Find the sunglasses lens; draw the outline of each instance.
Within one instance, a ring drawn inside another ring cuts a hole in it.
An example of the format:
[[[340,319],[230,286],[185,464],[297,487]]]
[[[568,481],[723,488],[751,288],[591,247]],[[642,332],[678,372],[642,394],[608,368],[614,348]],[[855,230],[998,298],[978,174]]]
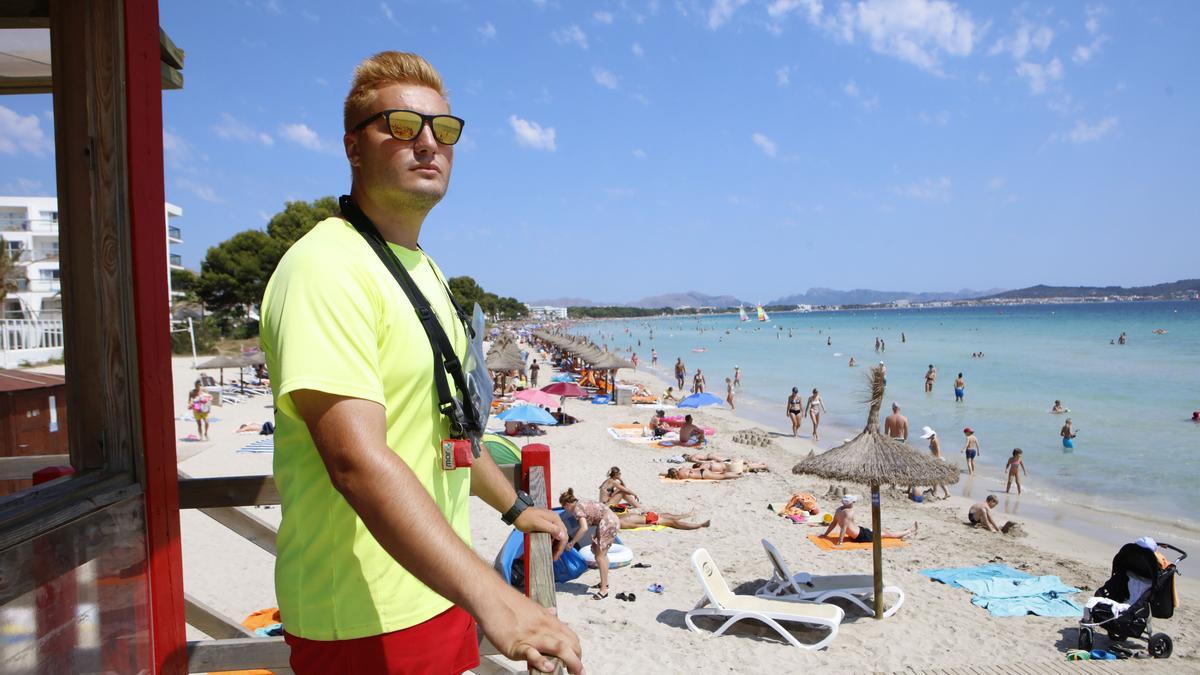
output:
[[[462,122],[456,118],[445,116],[438,116],[433,119],[432,124],[433,133],[438,142],[447,145],[453,145],[458,141],[461,135],[463,127]]]
[[[391,133],[395,138],[406,141],[414,139],[420,131],[422,124],[422,119],[417,115],[413,113],[405,111],[391,112],[388,118]]]

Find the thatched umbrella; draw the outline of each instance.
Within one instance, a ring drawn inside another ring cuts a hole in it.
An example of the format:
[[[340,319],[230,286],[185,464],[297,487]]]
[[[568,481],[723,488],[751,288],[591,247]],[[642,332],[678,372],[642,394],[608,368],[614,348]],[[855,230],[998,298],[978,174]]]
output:
[[[866,428],[851,440],[822,454],[813,456],[798,463],[792,469],[793,473],[814,475],[829,479],[868,484],[871,489],[871,502],[873,538],[873,564],[875,599],[875,618],[883,618],[883,593],[880,502],[879,487],[884,482],[912,485],[934,484],[939,483],[952,484],[960,480],[957,466],[940,461],[901,442],[883,435],[879,430],[879,412],[884,396],[884,375],[876,366],[869,372],[870,390],[870,408]]]

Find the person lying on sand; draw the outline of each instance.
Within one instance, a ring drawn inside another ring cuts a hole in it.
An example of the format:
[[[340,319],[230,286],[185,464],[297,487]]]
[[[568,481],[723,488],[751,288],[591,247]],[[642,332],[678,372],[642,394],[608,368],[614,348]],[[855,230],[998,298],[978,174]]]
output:
[[[621,529],[633,529],[646,526],[660,525],[674,529],[687,530],[694,530],[709,527],[711,521],[707,520],[702,523],[692,523],[684,520],[689,514],[685,515],[660,512],[647,511],[643,513],[632,513],[628,512],[617,515],[620,521]]]
[[[968,520],[976,527],[984,527],[990,531],[996,532],[1000,532],[1000,527],[997,526],[990,510],[998,505],[998,498],[994,495],[989,495],[984,502],[979,502],[972,505],[969,510],[968,515]]]
[[[599,486],[599,501],[607,506],[618,504],[623,501],[633,508],[642,509],[638,496],[624,484],[621,475],[621,469],[615,466],[610,468],[607,479]]]
[[[681,455],[682,459],[686,462],[703,462],[707,461],[726,462],[734,461],[732,457],[723,456],[714,452],[706,453],[685,453]]]
[[[687,479],[700,480],[727,480],[739,478],[744,474],[738,473],[726,472],[713,469],[683,467],[668,469],[666,473],[659,475],[669,479],[676,480],[683,480]]]
[[[841,546],[845,539],[858,543],[867,543],[873,541],[874,533],[867,527],[858,526],[855,522],[853,516],[853,506],[858,499],[858,495],[844,495],[842,499],[842,505],[835,511],[834,518],[822,536],[827,537],[836,528],[840,528],[836,545]],[[904,539],[916,533],[918,528],[918,523],[914,521],[913,526],[909,529],[901,533],[883,532],[879,535],[884,538],[895,538]]]
[[[691,468],[713,470],[728,473],[739,473],[736,466],[738,462],[742,462],[742,471],[754,473],[757,472],[768,472],[769,469],[765,463],[748,461],[743,458],[735,458],[734,460],[716,461],[694,461]]]

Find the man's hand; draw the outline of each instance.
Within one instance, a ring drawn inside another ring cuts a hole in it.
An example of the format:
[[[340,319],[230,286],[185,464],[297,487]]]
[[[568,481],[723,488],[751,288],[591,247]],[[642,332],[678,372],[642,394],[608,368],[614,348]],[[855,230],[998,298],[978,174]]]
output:
[[[549,509],[531,507],[522,512],[514,521],[514,525],[519,531],[527,533],[542,532],[549,534],[554,541],[553,552],[553,559],[557,560],[564,551],[567,540],[567,531],[560,517]]]
[[[519,661],[526,661],[531,668],[544,672],[553,672],[554,664],[550,657],[557,657],[570,674],[583,674],[581,645],[578,636],[557,618],[553,610],[543,607],[513,590],[487,603],[476,616],[480,625],[490,642],[507,658]]]

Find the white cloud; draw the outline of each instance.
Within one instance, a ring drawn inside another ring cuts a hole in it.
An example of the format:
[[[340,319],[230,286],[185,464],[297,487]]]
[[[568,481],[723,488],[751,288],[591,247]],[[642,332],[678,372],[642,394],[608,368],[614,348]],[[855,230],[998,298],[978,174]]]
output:
[[[21,177],[19,177],[14,180],[6,183],[0,187],[0,193],[11,195],[32,196],[36,195],[42,191],[42,183],[38,181]]]
[[[1098,140],[1112,132],[1117,127],[1118,118],[1114,116],[1109,116],[1091,125],[1083,120],[1078,120],[1074,128],[1065,134],[1055,135],[1054,140],[1065,140],[1077,144],[1093,142]]]
[[[1017,64],[1016,71],[1018,75],[1027,79],[1032,93],[1037,94],[1045,93],[1049,83],[1061,80],[1063,76],[1063,67],[1061,62],[1056,56],[1047,65],[1024,61]]]
[[[618,87],[618,79],[616,75],[610,71],[600,67],[593,67],[592,72],[595,82],[600,85],[611,90],[616,90]]]
[[[614,20],[614,16],[611,12],[598,11],[593,13],[592,17],[596,22],[604,24],[612,24]]]
[[[516,141],[521,145],[535,149],[551,151],[556,151],[556,133],[554,128],[550,127],[543,128],[540,124],[511,115],[508,121],[515,134]]]
[[[1013,35],[1001,38],[989,49],[989,54],[994,55],[1002,53],[1009,53],[1016,61],[1023,61],[1031,51],[1036,50],[1041,53],[1045,53],[1054,39],[1054,31],[1048,26],[1033,24],[1021,18],[1020,24]]]
[[[919,112],[919,118],[922,123],[939,126],[946,126],[949,122],[951,114],[946,110],[942,110],[935,113],[931,113],[924,111]]]
[[[808,22],[833,37],[852,44],[861,39],[875,52],[896,58],[938,75],[942,74],[941,63],[943,56],[965,57],[971,54],[984,29],[978,25],[969,13],[948,0],[861,0],[854,4],[842,2],[827,12],[821,0],[777,0],[768,6],[768,15],[780,22],[793,12],[804,10]]]
[[[588,49],[588,40],[585,32],[576,24],[571,25],[557,30],[552,33],[553,40],[561,45],[568,45],[573,44],[578,46],[583,49]]]
[[[10,108],[0,105],[0,153],[14,155],[24,152],[40,157],[45,155],[50,142],[41,128],[38,116],[34,114],[23,116]]]
[[[255,130],[240,120],[227,113],[222,113],[220,123],[212,127],[213,131],[222,139],[259,143],[266,146],[273,146],[274,140],[270,134]]]
[[[947,176],[934,179],[926,178],[919,182],[915,182],[902,187],[895,188],[896,194],[916,199],[949,201],[952,182]]]
[[[730,19],[737,9],[746,4],[749,0],[713,0],[713,3],[707,13],[707,24],[709,29],[715,30],[730,20]]]
[[[281,125],[279,132],[281,136],[290,141],[307,149],[319,151],[323,149],[323,145],[318,135],[313,129],[302,123],[293,123]]]
[[[1108,9],[1103,5],[1089,5],[1085,10],[1085,27],[1089,33],[1095,35],[1099,33],[1100,29],[1099,19],[1108,13]]]
[[[1098,54],[1103,46],[1110,39],[1107,35],[1100,32],[1100,18],[1109,12],[1104,5],[1090,5],[1085,10],[1085,29],[1094,37],[1089,44],[1077,46],[1072,55],[1074,63],[1087,63]]]
[[[484,41],[489,41],[495,38],[497,33],[496,27],[488,20],[485,24],[477,29]]]
[[[751,138],[754,144],[758,146],[767,157],[775,157],[777,153],[777,146],[775,142],[765,135],[759,132],[754,132]]]
[[[394,13],[390,7],[387,2],[380,2],[380,9],[384,17],[390,22],[395,23]]]
[[[843,87],[843,91],[847,96],[860,102],[863,107],[867,109],[873,109],[877,107],[879,102],[878,96],[866,96],[854,81],[850,79]]]
[[[790,66],[784,66],[776,70],[776,81],[778,86],[783,87],[787,87],[790,83]]]
[[[635,42],[631,47],[631,51],[635,56],[640,57],[644,56],[644,50],[640,44]]]
[[[263,7],[270,13],[276,15],[282,15],[283,11],[282,7],[277,0],[267,0],[263,3]]]
[[[632,152],[633,156],[639,159],[647,159],[647,153],[643,149],[639,148],[635,148]]]
[[[300,14],[304,18],[309,21],[315,23],[319,22],[320,19],[318,15],[308,10],[301,10]]]
[[[198,198],[205,201],[213,203],[223,203],[224,200],[220,198],[212,187],[186,178],[180,177],[175,180],[176,186],[189,192]]]
[[[189,170],[192,157],[192,147],[185,139],[164,129],[163,136],[164,159],[167,166],[173,169],[184,170]]]
[[[987,181],[987,188],[993,191],[1003,189],[1006,185],[1007,182],[1005,178],[996,176]]]
[[[860,92],[855,82],[852,80],[846,83],[843,87],[843,90],[846,95],[850,97],[855,98],[859,96]]]

